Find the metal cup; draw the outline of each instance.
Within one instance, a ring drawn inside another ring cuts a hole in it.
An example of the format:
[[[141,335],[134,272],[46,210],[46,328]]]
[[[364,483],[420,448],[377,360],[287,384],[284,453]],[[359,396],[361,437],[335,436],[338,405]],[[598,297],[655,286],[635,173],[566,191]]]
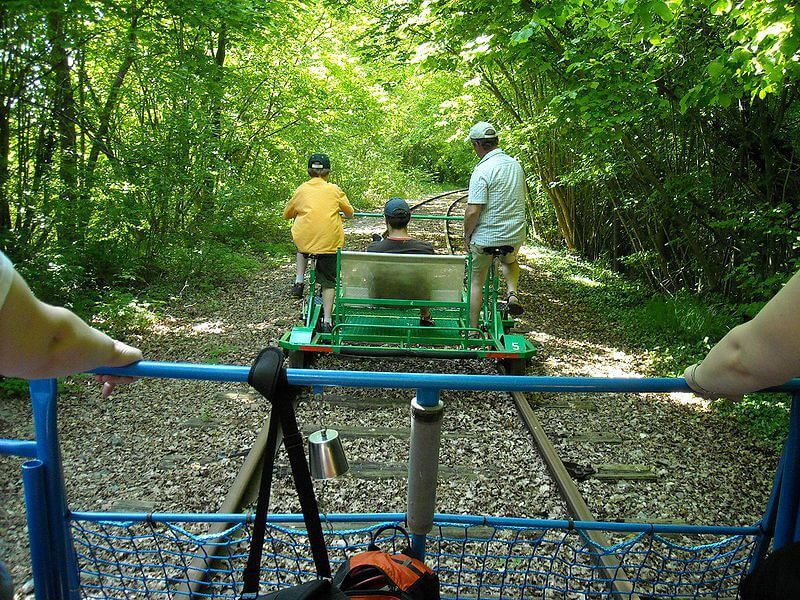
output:
[[[332,479],[349,472],[349,465],[337,430],[323,429],[312,433],[308,436],[310,472],[315,479]]]

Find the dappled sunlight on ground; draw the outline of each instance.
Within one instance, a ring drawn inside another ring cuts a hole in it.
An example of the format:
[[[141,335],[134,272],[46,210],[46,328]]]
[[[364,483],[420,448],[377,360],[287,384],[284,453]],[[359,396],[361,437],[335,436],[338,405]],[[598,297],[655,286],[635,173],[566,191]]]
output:
[[[672,392],[666,395],[671,402],[687,407],[691,408],[700,412],[706,412],[710,410],[710,402],[691,393]]]
[[[600,287],[604,285],[604,284],[598,281],[582,276],[573,274],[568,278],[572,281],[589,287]]]
[[[207,334],[220,334],[230,329],[230,325],[224,325],[219,319],[214,321],[208,321],[190,326],[193,332]]]

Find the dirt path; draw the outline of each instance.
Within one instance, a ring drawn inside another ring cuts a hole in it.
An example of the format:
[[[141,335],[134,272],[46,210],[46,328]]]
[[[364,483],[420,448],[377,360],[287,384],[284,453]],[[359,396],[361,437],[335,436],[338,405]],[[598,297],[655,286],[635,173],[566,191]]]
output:
[[[211,511],[220,503],[266,413],[263,402],[242,385],[225,385],[200,382],[140,381],[123,389],[111,401],[101,401],[98,387],[89,379],[73,379],[60,398],[59,415],[68,496],[73,510],[103,510],[137,501],[139,510]],[[644,484],[585,482],[580,484],[598,518],[652,518],[711,524],[751,524],[761,513],[778,457],[744,442],[733,428],[710,414],[702,402],[683,394],[642,396],[615,394],[596,399],[596,411],[541,410],[548,432],[563,439],[575,432],[604,429],[618,433],[623,442],[612,449],[563,443],[562,456],[580,461],[612,458],[618,462],[656,464],[660,480]],[[294,270],[287,257],[285,265],[267,268],[252,280],[219,292],[204,300],[170,307],[157,325],[131,339],[152,360],[249,364],[260,348],[274,343],[296,320],[300,306],[287,295]],[[522,301],[528,309],[520,324],[540,349],[534,368],[535,375],[634,376],[640,374],[643,357],[621,346],[600,319],[568,293],[556,275],[547,270],[547,251],[530,245],[523,251]],[[11,568],[18,586],[30,578],[18,459],[0,459],[0,556]],[[0,406],[0,438],[29,438],[31,434],[29,401],[19,400]],[[362,250],[366,243],[360,236],[350,247]]]

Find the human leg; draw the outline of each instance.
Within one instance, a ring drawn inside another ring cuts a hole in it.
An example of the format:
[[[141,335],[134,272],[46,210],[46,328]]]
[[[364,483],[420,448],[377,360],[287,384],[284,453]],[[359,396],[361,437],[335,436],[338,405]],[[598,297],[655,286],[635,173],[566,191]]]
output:
[[[475,329],[478,325],[479,314],[482,308],[483,298],[483,291],[491,260],[491,256],[483,253],[479,247],[474,244],[470,246],[472,257],[472,268],[470,298],[470,327]]]
[[[335,288],[322,288],[323,312],[323,322],[328,324],[332,323],[332,312],[335,295]]]
[[[501,257],[501,268],[507,287],[507,295],[509,312],[513,315],[522,314],[523,310],[517,295],[519,277],[521,272],[517,258],[520,246],[516,246],[513,252]]]
[[[298,251],[296,254],[296,278],[291,290],[292,296],[296,298],[302,298],[304,290],[304,278],[308,262],[308,258],[302,253]]]
[[[335,297],[336,277],[336,255],[318,255],[316,262],[316,280],[320,285],[322,289],[323,313],[323,323],[330,325],[332,322],[332,311]]]
[[[296,276],[295,283],[303,283],[308,262],[308,258],[302,253],[298,251],[296,254]]]

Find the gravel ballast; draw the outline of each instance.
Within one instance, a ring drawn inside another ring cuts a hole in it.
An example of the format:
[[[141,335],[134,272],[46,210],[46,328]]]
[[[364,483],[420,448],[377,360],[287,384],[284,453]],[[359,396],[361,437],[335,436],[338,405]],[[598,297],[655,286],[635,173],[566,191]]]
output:
[[[73,510],[107,510],[127,505],[145,511],[214,512],[220,506],[268,412],[265,402],[244,385],[202,382],[142,380],[120,388],[111,400],[101,400],[99,386],[87,378],[72,378],[59,399],[59,421],[68,499]],[[745,440],[733,426],[709,412],[704,403],[686,394],[657,395],[608,394],[603,396],[569,395],[576,400],[594,399],[594,410],[544,408],[556,395],[530,395],[542,423],[564,459],[589,463],[636,463],[655,468],[658,478],[651,482],[604,482],[591,479],[578,484],[597,519],[661,520],[703,524],[751,524],[761,516],[778,456]],[[465,468],[474,475],[440,477],[437,508],[440,512],[554,518],[569,516],[507,394],[445,392],[441,465]],[[166,316],[151,330],[129,339],[151,360],[249,364],[260,348],[276,343],[280,335],[300,319],[300,304],[288,296],[294,270],[288,259],[285,267],[268,269],[250,280],[192,305],[168,307]],[[521,256],[524,267],[520,298],[527,310],[518,324],[540,349],[529,373],[544,375],[635,376],[641,374],[644,357],[621,346],[587,309],[564,294],[544,267],[547,250],[527,246]],[[1,457],[0,462],[0,558],[9,566],[18,588],[31,577],[18,458]],[[399,477],[368,482],[349,477],[317,485],[323,510],[330,512],[377,512],[405,510],[405,479]],[[357,410],[307,396],[297,412],[301,425],[323,423],[330,427],[409,427],[408,404]],[[347,360],[324,357],[314,367],[386,371],[496,373],[489,361]],[[404,463],[408,454],[407,438],[353,438],[344,441],[350,461]],[[30,439],[32,432],[29,400],[7,401],[0,409],[0,438]],[[288,475],[278,477],[272,499],[272,512],[295,512],[299,509]],[[412,390],[336,389],[325,393],[363,399],[392,398],[411,401]],[[571,443],[571,435],[588,431],[613,431],[622,438],[619,444]],[[383,228],[362,221],[351,224],[350,249],[364,249],[369,233]],[[287,465],[283,452],[278,465]]]

